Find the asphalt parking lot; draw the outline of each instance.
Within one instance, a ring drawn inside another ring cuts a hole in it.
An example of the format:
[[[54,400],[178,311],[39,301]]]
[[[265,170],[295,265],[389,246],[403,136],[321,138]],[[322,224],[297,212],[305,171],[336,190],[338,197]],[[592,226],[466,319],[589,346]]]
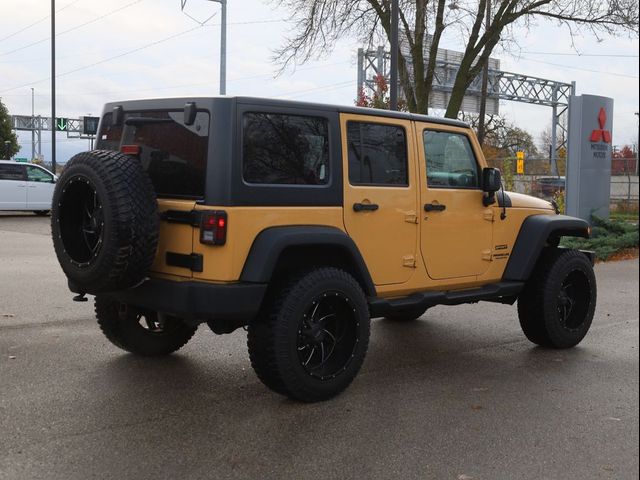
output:
[[[217,337],[202,325],[193,340],[177,354],[165,359],[140,359],[117,350],[102,336],[93,318],[92,303],[74,303],[54,257],[47,218],[0,214],[0,479],[173,479],[396,478],[472,480],[487,479],[638,479],[638,406],[638,260],[597,265],[599,302],[592,330],[580,346],[568,351],[545,350],[529,344],[519,329],[515,307],[487,303],[430,309],[420,321],[404,324],[374,319],[368,356],[360,375],[346,392],[332,401],[310,405],[294,403],[265,389],[252,372],[246,350],[246,332]]]

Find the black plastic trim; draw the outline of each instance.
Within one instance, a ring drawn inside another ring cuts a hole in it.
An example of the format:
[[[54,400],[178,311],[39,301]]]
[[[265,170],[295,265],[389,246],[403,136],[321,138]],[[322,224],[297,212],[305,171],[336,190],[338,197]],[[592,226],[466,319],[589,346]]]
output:
[[[151,278],[135,288],[106,294],[123,303],[177,316],[194,323],[215,320],[238,320],[242,324],[246,324],[255,317],[260,308],[267,286],[263,284],[247,284],[243,283],[223,284],[211,284],[203,282],[191,281],[181,282],[177,281]]]
[[[503,276],[503,281],[526,281],[530,276],[539,257],[549,238],[565,236],[589,238],[589,224],[584,220],[563,215],[534,215],[527,218],[522,224]]]
[[[506,208],[512,207],[512,201],[508,193],[501,191],[496,191],[495,193],[499,208],[500,207],[508,207]]]
[[[172,252],[166,252],[165,260],[167,265],[179,267],[188,269],[195,272],[203,272],[203,255],[194,253],[188,254],[183,254]]]
[[[202,212],[197,210],[186,211],[180,210],[167,210],[161,213],[161,220],[171,223],[178,223],[190,225],[194,227],[200,227]]]
[[[287,226],[268,228],[259,233],[253,243],[246,260],[240,279],[244,282],[269,283],[280,256],[284,250],[290,247],[309,246],[321,247],[326,246],[337,247],[346,253],[352,262],[366,295],[375,296],[376,290],[366,265],[357,247],[351,238],[338,228],[325,226]],[[321,257],[315,259],[322,263]]]
[[[374,298],[368,299],[372,318],[383,316],[394,312],[418,308],[428,308],[437,305],[455,305],[483,301],[493,301],[511,303],[524,287],[524,282],[499,282],[472,289],[449,291],[429,291],[416,293],[406,297],[394,299]]]

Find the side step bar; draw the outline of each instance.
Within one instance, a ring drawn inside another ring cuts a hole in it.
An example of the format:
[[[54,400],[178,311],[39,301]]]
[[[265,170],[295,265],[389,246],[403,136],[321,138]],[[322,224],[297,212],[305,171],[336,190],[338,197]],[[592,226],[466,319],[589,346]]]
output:
[[[513,303],[516,297],[524,287],[524,282],[506,281],[471,289],[450,291],[430,291],[413,294],[404,298],[386,299],[377,297],[369,299],[370,314],[372,318],[384,316],[389,313],[422,307],[426,308],[438,305],[454,305],[484,301],[491,301],[505,303]]]

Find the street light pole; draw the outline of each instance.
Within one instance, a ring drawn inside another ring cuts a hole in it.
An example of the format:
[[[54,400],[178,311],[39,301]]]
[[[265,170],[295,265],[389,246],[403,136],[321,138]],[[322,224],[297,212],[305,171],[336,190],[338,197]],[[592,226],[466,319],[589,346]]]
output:
[[[391,45],[390,60],[390,110],[394,111],[398,110],[398,49],[399,45],[398,36],[399,10],[398,0],[392,0],[391,5],[391,37],[390,41]]]
[[[221,4],[221,32],[220,55],[220,76],[219,89],[220,95],[226,95],[226,62],[227,24],[227,0],[210,0]]]
[[[56,172],[56,132],[55,127],[56,119],[55,121],[56,109],[56,85],[55,80],[56,76],[55,63],[55,0],[51,0],[51,100],[52,104],[51,109],[51,121],[50,126],[51,130],[52,166],[52,170],[55,175]]]

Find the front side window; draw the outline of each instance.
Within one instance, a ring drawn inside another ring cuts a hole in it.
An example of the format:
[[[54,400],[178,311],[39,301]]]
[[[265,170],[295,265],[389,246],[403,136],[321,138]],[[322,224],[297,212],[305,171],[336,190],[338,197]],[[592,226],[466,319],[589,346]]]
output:
[[[0,164],[0,180],[14,180],[21,181],[25,180],[24,165]]]
[[[243,114],[243,177],[245,182],[253,184],[325,185],[329,182],[329,151],[328,122],[326,118],[296,115],[252,112]]]
[[[53,183],[53,177],[52,175],[37,167],[27,166],[27,177],[28,181],[49,183]]]
[[[360,122],[348,122],[347,127],[348,159],[349,181],[351,185],[367,185],[395,187],[408,185],[407,163],[407,142],[404,127]]]
[[[427,183],[429,187],[438,188],[480,188],[479,168],[472,150],[468,137],[458,133],[425,130],[423,134],[427,174]]]

